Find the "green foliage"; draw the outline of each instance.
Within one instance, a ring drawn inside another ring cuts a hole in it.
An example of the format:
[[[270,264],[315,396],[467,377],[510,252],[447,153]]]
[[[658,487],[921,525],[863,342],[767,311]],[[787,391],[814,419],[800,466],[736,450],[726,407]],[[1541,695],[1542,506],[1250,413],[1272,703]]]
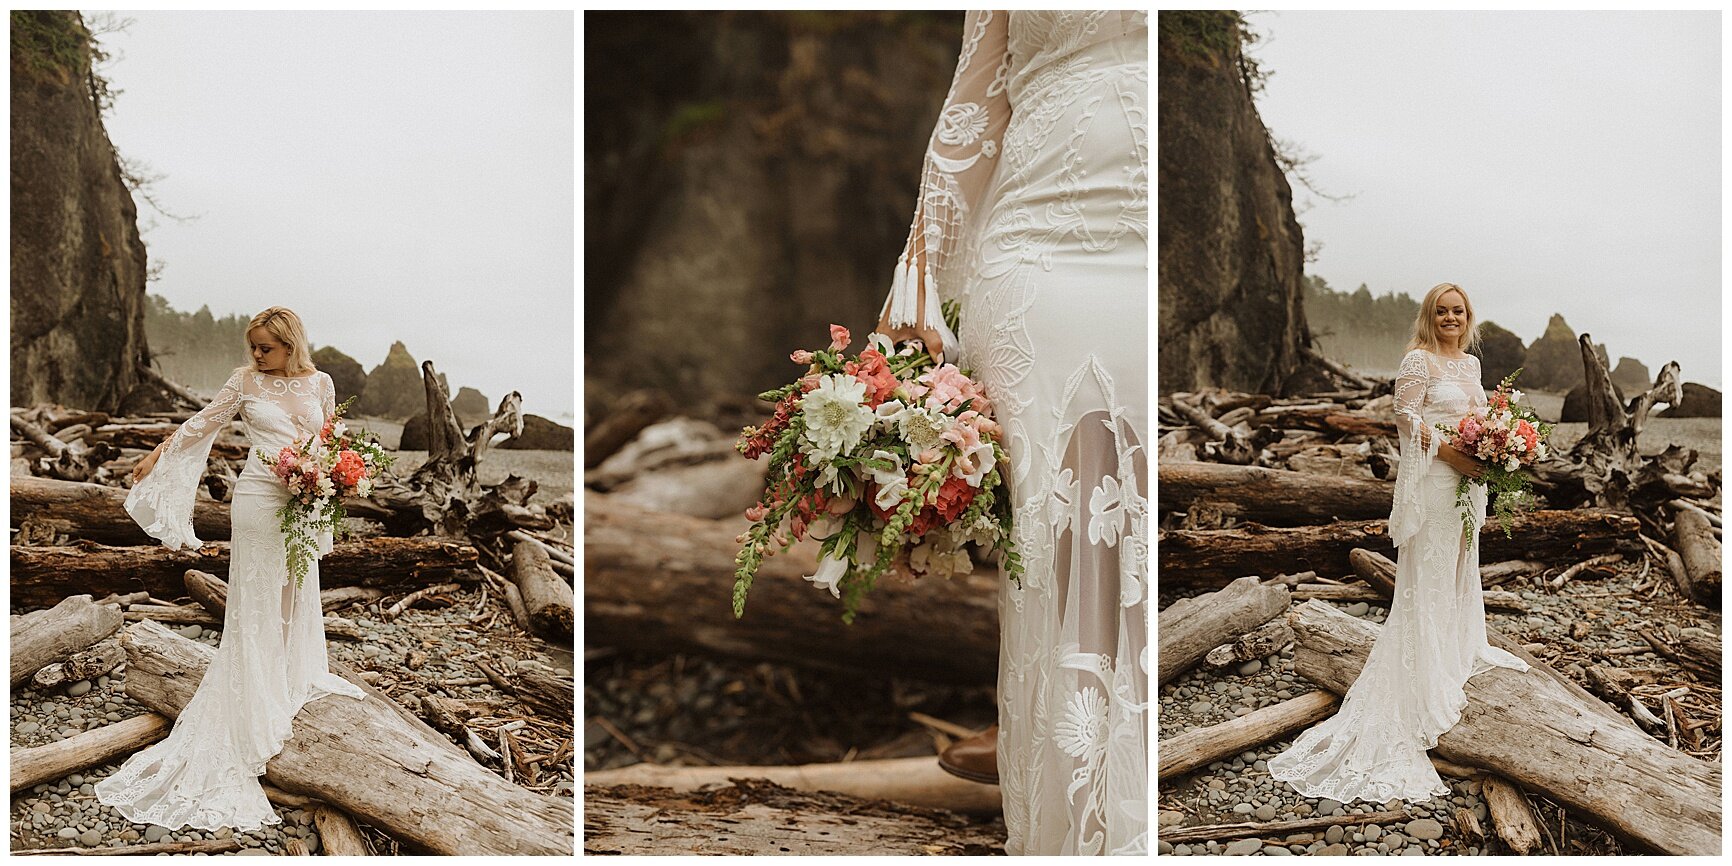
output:
[[[1330,358],[1362,369],[1392,371],[1405,351],[1419,307],[1418,301],[1404,292],[1374,296],[1364,283],[1352,293],[1333,290],[1322,277],[1306,275],[1302,281],[1305,315],[1319,349]]]
[[[198,390],[213,391],[220,387],[236,367],[247,363],[245,333],[250,318],[233,313],[217,319],[206,305],[192,313],[177,311],[160,295],[148,293],[145,314],[146,341],[152,348],[153,359],[169,379]]]
[[[10,16],[11,48],[14,65],[21,62],[28,68],[39,73],[71,77],[84,75],[89,71],[92,59],[90,50],[91,36],[77,13],[64,11],[12,10]]]

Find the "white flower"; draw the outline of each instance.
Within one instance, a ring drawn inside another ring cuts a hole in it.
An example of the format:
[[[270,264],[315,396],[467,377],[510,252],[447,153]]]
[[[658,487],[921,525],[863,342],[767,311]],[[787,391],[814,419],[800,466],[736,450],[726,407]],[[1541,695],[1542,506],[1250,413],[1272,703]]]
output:
[[[1080,758],[1104,746],[1107,722],[1107,701],[1095,687],[1084,688],[1067,702],[1065,717],[1055,726],[1055,742],[1062,751],[1071,757]]]
[[[894,347],[890,339],[885,335],[879,332],[874,331],[867,336],[867,347],[871,349],[876,349],[887,358],[894,353]]]
[[[1088,535],[1091,543],[1103,543],[1111,548],[1117,544],[1124,517],[1123,498],[1118,480],[1113,476],[1107,475],[1102,478],[1102,484],[1093,489],[1089,501],[1090,518],[1088,526]]]
[[[1520,401],[1523,396],[1523,392],[1518,389],[1513,389],[1510,393],[1510,399],[1512,403]]]
[[[348,429],[345,422],[339,420],[332,428],[332,435],[334,441],[340,439],[344,436]]]
[[[364,477],[357,482],[356,489],[356,495],[364,497],[370,495],[373,484],[370,478]]]
[[[327,475],[320,477],[318,482],[317,489],[320,496],[329,497],[335,495],[335,487],[331,478]]]
[[[1520,463],[1518,459],[1515,455],[1511,455],[1507,459],[1505,463],[1506,470],[1513,472],[1519,469]]]
[[[874,500],[878,507],[887,511],[896,509],[900,504],[908,489],[906,474],[899,455],[882,449],[874,451],[873,460],[889,461],[894,465],[889,469],[869,468],[872,478],[879,488]]]
[[[920,406],[906,407],[897,418],[898,430],[903,440],[908,443],[911,454],[917,455],[927,450],[941,447],[943,443],[942,437],[944,433],[948,432],[953,422],[952,416]]]
[[[963,452],[963,462],[972,462],[975,467],[975,471],[966,474],[958,473],[958,477],[962,478],[972,487],[979,488],[985,475],[989,473],[994,469],[996,462],[992,445],[988,442],[983,442]]]
[[[816,573],[812,575],[805,575],[804,579],[812,582],[815,586],[829,590],[833,596],[839,598],[839,582],[847,574],[848,566],[846,560],[831,558],[821,558]]]
[[[818,387],[804,395],[801,405],[806,424],[804,437],[810,448],[802,447],[803,451],[820,460],[829,460],[856,446],[870,428],[874,418],[873,411],[864,405],[866,385],[854,377],[841,374],[831,374],[821,378]]]

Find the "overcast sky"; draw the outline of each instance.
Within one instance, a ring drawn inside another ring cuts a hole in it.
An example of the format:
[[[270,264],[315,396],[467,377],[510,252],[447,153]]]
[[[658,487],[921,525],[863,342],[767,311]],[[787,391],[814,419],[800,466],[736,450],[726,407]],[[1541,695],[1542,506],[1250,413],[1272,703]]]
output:
[[[119,95],[106,127],[119,152],[165,175],[154,196],[171,212],[199,216],[185,225],[160,217],[141,201],[138,209],[150,258],[166,264],[162,279],[148,286],[178,309],[251,315],[271,305],[290,306],[304,318],[314,345],[335,345],[371,370],[400,339],[418,361],[431,358],[453,387],[476,386],[495,404],[510,389],[523,393],[525,410],[571,424],[575,400],[573,20],[570,12],[461,13],[136,12],[126,30],[100,37],[116,58],[105,71]]]
[[[1316,197],[1295,182],[1295,204],[1308,243],[1322,242],[1320,258],[1307,269],[1341,291],[1368,284],[1374,295],[1403,290],[1418,300],[1435,282],[1457,282],[1469,291],[1478,313],[1532,342],[1554,312],[1607,347],[1612,359],[1632,355],[1654,372],[1667,360],[1679,361],[1684,379],[1721,387],[1721,164],[1720,19],[1715,12],[1579,12],[1555,13],[1427,12],[1366,13],[1281,11],[1252,13],[1248,20],[1263,37],[1251,52],[1272,75],[1257,105],[1270,132],[1316,156],[1307,171],[1323,194],[1355,196],[1339,203]]]

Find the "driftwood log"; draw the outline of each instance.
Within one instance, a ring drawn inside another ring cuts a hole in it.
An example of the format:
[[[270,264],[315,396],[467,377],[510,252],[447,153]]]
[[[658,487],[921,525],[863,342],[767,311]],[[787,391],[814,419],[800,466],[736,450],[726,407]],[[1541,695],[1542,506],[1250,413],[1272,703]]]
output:
[[[82,540],[64,546],[12,546],[10,551],[13,604],[27,606],[46,606],[79,591],[96,594],[147,591],[159,598],[180,595],[188,568],[222,576],[228,572],[228,542],[212,542],[199,549],[168,550],[164,547],[112,547]],[[360,586],[395,589],[412,588],[443,580],[474,581],[476,552],[470,544],[437,537],[403,538],[375,537],[337,543],[320,561],[320,583],[325,586]]]
[[[1310,726],[1333,715],[1339,707],[1339,699],[1326,690],[1318,690],[1252,712],[1225,722],[1175,735],[1160,742],[1158,776],[1162,779],[1185,774],[1214,762]]]
[[[855,855],[867,852],[878,855],[980,856],[1002,853],[1003,825],[972,820],[951,812],[879,800],[867,801],[832,793],[795,791],[767,782],[742,778],[729,787],[690,792],[636,785],[586,786],[584,794],[584,853],[642,855]]]
[[[553,572],[546,547],[534,538],[516,541],[512,556],[512,576],[536,634],[569,646],[573,638],[575,620],[573,587]]]
[[[62,593],[54,607],[25,614],[11,621],[10,638],[10,686],[15,689],[45,666],[65,659],[88,648],[119,629],[124,621],[119,606],[95,604],[89,594],[66,596]],[[16,572],[13,577],[13,604],[21,604]]]
[[[1483,779],[1482,790],[1493,827],[1499,837],[1517,854],[1525,855],[1540,847],[1541,840],[1539,827],[1530,804],[1518,786],[1501,777],[1489,774]]]
[[[585,470],[594,468],[637,436],[640,431],[664,417],[671,409],[670,400],[659,391],[639,390],[626,395],[611,407],[609,411],[585,432],[583,456]]]
[[[1271,575],[1311,569],[1323,575],[1340,575],[1348,572],[1351,550],[1357,546],[1388,556],[1395,552],[1387,536],[1387,520],[1365,520],[1296,528],[1272,528],[1254,524],[1225,530],[1162,530],[1158,535],[1159,574],[1162,580],[1191,585],[1220,586],[1249,573]],[[1489,561],[1512,559],[1571,560],[1638,544],[1638,519],[1627,514],[1597,509],[1538,510],[1515,520],[1512,540],[1499,531],[1484,531],[1480,536],[1482,558]]]
[[[1362,814],[1345,812],[1330,816],[1315,816],[1301,819],[1269,822],[1244,822],[1231,824],[1173,828],[1161,831],[1158,837],[1163,841],[1176,844],[1183,843],[1257,837],[1277,838],[1298,832],[1323,829],[1332,826],[1363,826],[1405,820],[1410,816],[1400,809]]]
[[[311,809],[315,827],[319,834],[323,853],[327,856],[371,856],[372,852],[365,838],[353,821],[343,812],[326,805],[317,805]]]
[[[1261,584],[1255,576],[1246,576],[1234,581],[1222,589],[1177,601],[1159,612],[1158,683],[1163,684],[1192,666],[1212,650],[1227,641],[1246,634],[1288,610],[1290,594],[1285,586],[1278,584]]]
[[[106,638],[87,649],[73,654],[64,661],[49,664],[36,671],[29,680],[33,688],[43,690],[87,679],[93,680],[108,673],[124,661],[124,653],[114,640]]]
[[[1681,558],[1688,581],[1688,596],[1701,604],[1718,607],[1720,598],[1722,565],[1720,541],[1714,535],[1712,525],[1704,511],[1691,508],[1681,508],[1676,511],[1674,521],[1676,549]]]
[[[574,808],[570,800],[542,796],[510,784],[474,762],[454,754],[442,735],[430,742],[426,727],[406,725],[394,703],[371,694],[360,700],[335,695],[306,704],[294,719],[291,738],[266,767],[266,779],[285,791],[315,797],[389,834],[436,855],[573,855]],[[147,622],[128,627],[121,638],[129,656],[128,695],[165,715],[176,715],[192,696],[215,651]]]
[[[1491,769],[1519,785],[1543,792],[1643,848],[1666,854],[1715,855],[1720,849],[1721,767],[1675,751],[1656,741],[1605,704],[1525,652],[1518,652],[1531,667],[1524,673],[1496,667],[1471,678],[1466,685],[1468,704],[1456,726],[1441,735],[1435,750],[1450,761]],[[1358,675],[1380,629],[1313,600],[1297,607],[1288,615],[1296,633],[1295,667],[1303,677],[1343,695]]]
[[[1264,657],[1280,650],[1293,641],[1293,633],[1283,617],[1277,617],[1228,643],[1223,644],[1209,651],[1204,658],[1205,662],[1212,667],[1220,667]]]
[[[963,814],[994,815],[1002,809],[999,787],[962,780],[940,769],[934,756],[786,766],[667,767],[648,764],[638,764],[613,770],[585,773],[585,786],[638,785],[667,788],[678,791],[690,791],[714,784],[726,784],[733,778],[762,779],[793,790],[832,792],[866,800],[887,800],[907,805],[940,808]]]
[[[610,500],[608,495],[585,492],[584,640],[587,645],[652,650],[659,653],[689,651],[821,665],[849,671],[877,670],[947,682],[996,683],[999,645],[996,593],[1018,591],[1005,585],[996,568],[978,568],[973,574],[945,580],[919,580],[910,585],[884,584],[865,599],[853,626],[841,623],[841,602],[801,578],[816,571],[817,546],[808,542],[764,561],[741,620],[731,614],[731,590],[741,523],[646,511]]]
[[[87,448],[81,440],[65,441],[15,411],[11,416],[11,426],[49,456],[37,461],[33,467],[34,474],[40,474],[63,480],[82,482],[99,476],[99,469],[103,463],[119,455],[119,449],[106,443],[100,443],[93,448]]]
[[[102,764],[137,751],[167,736],[173,724],[170,719],[158,713],[145,713],[115,723],[104,725],[59,741],[36,747],[13,747],[10,752],[11,790],[13,794],[35,785],[57,780],[75,772]]]
[[[106,485],[27,476],[13,476],[11,480],[11,525],[16,528],[28,521],[59,533],[112,545],[150,545],[158,543],[140,528],[123,507],[128,490]],[[229,505],[200,499],[194,501],[193,516],[194,533],[203,541],[228,539],[230,531]]]
[[[1206,462],[1162,461],[1158,464],[1159,508],[1163,511],[1185,511],[1195,504],[1205,505],[1225,516],[1272,525],[1323,524],[1334,520],[1387,519],[1393,502],[1392,482],[1333,477],[1278,469]]]

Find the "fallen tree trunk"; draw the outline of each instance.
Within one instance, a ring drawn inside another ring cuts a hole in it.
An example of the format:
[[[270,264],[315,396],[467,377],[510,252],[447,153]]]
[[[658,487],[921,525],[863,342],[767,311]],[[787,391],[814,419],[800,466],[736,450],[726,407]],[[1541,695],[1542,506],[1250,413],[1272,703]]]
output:
[[[1599,825],[1647,849],[1668,854],[1717,855],[1720,844],[1721,768],[1665,747],[1578,686],[1566,687],[1567,678],[1529,656],[1526,673],[1496,667],[1471,678],[1466,685],[1467,705],[1457,725],[1440,736],[1435,750],[1450,761],[1487,768],[1591,816]],[[1295,668],[1301,675],[1340,695],[1357,679],[1379,628],[1348,616],[1320,602],[1306,602],[1288,615],[1296,634]]]
[[[1482,791],[1493,827],[1499,837],[1517,854],[1526,855],[1539,847],[1541,841],[1539,828],[1531,807],[1525,796],[1517,786],[1502,777],[1489,774],[1483,780]]]
[[[1345,812],[1330,816],[1316,816],[1293,820],[1269,822],[1246,822],[1230,824],[1166,829],[1159,833],[1160,840],[1175,844],[1255,837],[1281,837],[1298,832],[1321,829],[1332,826],[1363,826],[1404,820],[1410,817],[1404,810],[1391,810],[1361,814]]]
[[[128,490],[107,485],[15,475],[11,480],[11,525],[16,528],[28,521],[71,536],[112,545],[151,545],[157,542],[145,533],[123,508]],[[202,540],[228,539],[230,531],[229,505],[208,500],[194,500],[193,523],[195,534]]]
[[[965,781],[942,770],[933,756],[789,766],[668,767],[642,763],[618,769],[585,773],[585,786],[641,785],[689,792],[710,784],[725,784],[736,778],[762,779],[792,790],[832,792],[868,800],[886,800],[907,805],[940,808],[963,814],[995,815],[1001,811],[1001,799],[998,786]]]
[[[574,810],[571,801],[538,795],[507,783],[476,763],[453,754],[442,736],[430,742],[426,727],[406,724],[401,715],[371,695],[360,700],[335,696],[307,703],[294,719],[291,738],[266,766],[266,779],[283,790],[315,797],[389,834],[435,854],[573,855]],[[159,712],[175,716],[192,696],[215,651],[145,621],[124,630],[121,640],[129,655],[128,695]]]
[[[1332,716],[1339,707],[1339,698],[1326,690],[1317,690],[1280,703],[1259,709],[1238,718],[1164,739],[1160,742],[1158,776],[1162,780],[1187,773],[1214,762],[1310,726]]]
[[[572,586],[561,579],[553,572],[546,548],[539,542],[532,539],[518,540],[512,553],[512,576],[524,606],[537,633],[552,640],[569,645],[573,638],[575,621]]]
[[[1218,646],[1207,653],[1203,660],[1213,668],[1264,657],[1278,651],[1293,641],[1292,631],[1283,618],[1277,617],[1230,642]]]
[[[1288,610],[1290,594],[1285,586],[1278,584],[1261,584],[1255,576],[1247,576],[1234,581],[1223,589],[1177,601],[1159,613],[1158,683],[1163,684],[1196,663],[1214,648],[1229,640],[1246,634]]]
[[[1364,579],[1367,585],[1373,588],[1380,600],[1390,600],[1394,598],[1397,563],[1380,554],[1359,547],[1350,552],[1350,563],[1354,573]],[[1512,592],[1484,589],[1481,594],[1484,607],[1507,610],[1525,611],[1527,606],[1520,595]],[[1295,598],[1299,597],[1301,593],[1295,592]],[[1485,574],[1482,570],[1482,583]]]
[[[1366,413],[1334,408],[1291,407],[1272,406],[1257,413],[1253,424],[1266,424],[1277,428],[1314,430],[1339,436],[1396,437],[1394,422],[1383,420]]]
[[[119,629],[124,621],[118,606],[94,604],[89,593],[62,598],[52,608],[28,613],[12,621],[10,632],[10,686],[15,689],[42,668],[86,649]],[[13,604],[20,604],[16,571],[13,577]]]
[[[739,545],[734,539],[744,524],[642,510],[586,491],[584,515],[585,572],[583,583],[586,644],[663,652],[693,651],[831,667],[849,671],[883,671],[947,682],[996,683],[999,645],[996,592],[1018,592],[1012,585],[1003,588],[996,568],[946,580],[919,580],[910,585],[882,585],[865,599],[852,626],[841,623],[841,602],[802,579],[816,569],[816,545],[803,542],[787,554],[768,558],[757,576],[743,618],[733,619],[730,593]]]
[[[1270,528],[1255,524],[1225,530],[1162,530],[1158,535],[1159,572],[1161,580],[1190,585],[1221,586],[1246,574],[1278,574],[1311,569],[1322,575],[1340,575],[1348,571],[1350,551],[1357,546],[1388,556],[1395,552],[1388,538],[1386,520],[1365,520],[1296,528]],[[1496,531],[1480,534],[1481,558],[1493,561],[1508,559],[1575,560],[1638,543],[1639,521],[1628,514],[1595,509],[1540,510],[1516,519],[1511,539]]]
[[[1001,854],[1004,831],[1000,823],[974,821],[951,812],[879,800],[867,801],[832,793],[796,791],[753,779],[739,779],[730,787],[688,793],[638,785],[586,786],[584,794],[584,853],[638,855],[757,855],[764,854],[845,855],[849,854],[969,856]]]
[[[373,854],[366,840],[354,823],[345,813],[325,805],[319,805],[312,809],[314,824],[319,834],[323,853],[327,856],[369,856]]]
[[[50,689],[64,684],[88,679],[93,680],[111,671],[124,660],[124,654],[116,642],[105,638],[88,649],[74,654],[65,661],[52,663],[36,671],[30,679],[33,688],[40,690]]]
[[[59,779],[78,771],[103,764],[122,756],[131,754],[167,736],[172,727],[172,720],[158,713],[144,713],[115,723],[104,725],[57,742],[35,747],[13,747],[10,753],[11,791],[14,795],[25,788]]]
[[[220,576],[228,574],[228,542],[208,543],[201,548],[172,551],[164,547],[111,547],[83,540],[66,546],[12,546],[10,552],[13,605],[47,606],[73,593],[125,593],[144,590],[159,598],[180,595],[186,570],[195,569]],[[320,581],[323,586],[363,586],[396,589],[411,588],[445,580],[474,581],[475,548],[466,543],[435,537],[403,538],[375,537],[341,542],[319,562]]]
[[[1185,511],[1194,503],[1205,504],[1225,516],[1272,525],[1301,525],[1343,520],[1388,518],[1392,505],[1394,485],[1390,482],[1322,476],[1304,472],[1204,462],[1162,461],[1158,467],[1160,511]]]
[[[1720,542],[1714,537],[1712,525],[1704,512],[1694,509],[1680,509],[1675,512],[1674,528],[1677,551],[1681,557],[1689,583],[1689,597],[1702,604],[1718,607],[1720,596],[1722,563]]]

